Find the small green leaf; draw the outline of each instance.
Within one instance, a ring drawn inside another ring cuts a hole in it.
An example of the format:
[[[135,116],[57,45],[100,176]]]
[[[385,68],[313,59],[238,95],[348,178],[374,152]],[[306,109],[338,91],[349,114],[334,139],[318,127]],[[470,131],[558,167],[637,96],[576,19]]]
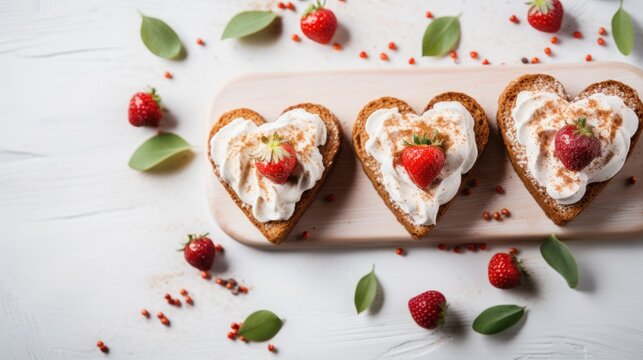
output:
[[[422,42],[422,56],[440,56],[444,55],[454,48],[460,37],[460,31],[459,16],[454,16],[450,17],[439,17],[432,21],[427,27],[424,34]]]
[[[146,141],[140,146],[136,150],[129,160],[129,166],[133,169],[141,171],[147,171],[151,169],[177,154],[190,150],[191,146],[184,139],[177,135],[170,133],[162,133],[151,138]]]
[[[146,16],[142,14],[142,22],[140,32],[141,38],[146,47],[154,54],[160,57],[171,59],[178,57],[182,49],[182,44],[178,36],[172,28],[160,19]]]
[[[542,243],[540,249],[542,255],[546,262],[559,273],[560,273],[567,282],[570,288],[574,288],[578,285],[579,277],[578,268],[575,260],[568,247],[562,242],[558,240],[556,236],[552,234],[549,238]]]
[[[272,312],[267,310],[259,310],[249,315],[243,322],[239,330],[238,335],[246,338],[252,341],[265,341],[270,339],[278,333],[283,324],[282,320]]]
[[[516,324],[523,316],[525,311],[525,307],[514,305],[497,305],[484,310],[474,321],[472,326],[475,331],[481,334],[489,335],[498,333]]]
[[[612,19],[612,33],[617,46],[620,52],[625,55],[629,55],[634,47],[634,30],[632,20],[628,12],[624,10],[621,4],[618,11],[615,14]]]
[[[355,292],[354,301],[356,309],[358,314],[370,307],[377,293],[377,280],[376,276],[374,272],[374,265],[372,270],[366,275],[361,278],[358,283]]]
[[[229,21],[224,30],[221,39],[223,40],[231,38],[241,38],[258,32],[266,28],[277,18],[277,14],[271,11],[246,11],[237,14]]]

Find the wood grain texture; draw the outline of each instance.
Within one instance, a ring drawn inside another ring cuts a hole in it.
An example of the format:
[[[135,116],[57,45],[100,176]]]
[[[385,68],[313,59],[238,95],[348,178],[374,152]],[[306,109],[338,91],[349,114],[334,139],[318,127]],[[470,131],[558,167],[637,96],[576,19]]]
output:
[[[491,134],[488,147],[470,176],[479,180],[479,185],[467,196],[460,195],[432,232],[422,240],[430,242],[459,241],[475,236],[480,241],[505,238],[536,239],[556,232],[567,238],[583,238],[624,236],[643,233],[643,224],[640,220],[643,213],[643,188],[627,186],[625,179],[630,176],[643,176],[643,147],[636,147],[622,170],[584,213],[565,227],[559,227],[544,214],[515,173],[504,151],[495,120],[498,98],[509,82],[526,73],[525,66],[505,66],[486,69],[431,69],[380,71],[362,71],[265,75],[251,75],[229,82],[215,96],[207,122],[208,126],[228,109],[245,106],[255,109],[267,118],[276,118],[285,102],[313,101],[329,107],[339,118],[344,136],[350,138],[353,123],[363,104],[383,96],[393,96],[403,99],[417,109],[422,109],[427,101],[435,95],[448,91],[464,92],[478,101],[486,111],[490,120]],[[302,247],[408,244],[414,242],[377,195],[357,162],[353,151],[342,151],[339,156],[335,171],[321,190],[321,196],[302,218],[283,246]],[[610,79],[622,81],[643,94],[643,72],[632,66],[616,63],[546,65],[529,67],[529,72],[550,74],[561,81],[573,97],[581,90],[593,83]],[[255,246],[270,246],[248,222],[213,176],[208,176],[209,200],[215,219],[224,231],[237,240]],[[496,212],[509,207],[512,215],[501,222],[482,220],[482,211]],[[321,200],[325,194],[336,194],[337,200],[331,204]],[[313,235],[309,240],[302,240],[300,235],[306,229]],[[507,191],[501,196],[493,190],[499,184]],[[262,95],[260,89],[271,88],[270,95]],[[345,143],[345,150],[352,150],[352,144]]]

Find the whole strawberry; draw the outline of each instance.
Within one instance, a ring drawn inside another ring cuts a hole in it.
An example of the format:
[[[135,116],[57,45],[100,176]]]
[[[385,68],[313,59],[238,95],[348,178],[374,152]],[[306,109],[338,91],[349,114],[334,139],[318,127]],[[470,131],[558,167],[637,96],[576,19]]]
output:
[[[285,183],[293,171],[297,163],[296,153],[291,145],[280,138],[277,133],[274,133],[272,139],[268,137],[262,136],[262,144],[258,147],[253,155],[255,159],[255,165],[258,172],[276,184],[281,184]]]
[[[418,295],[409,300],[408,305],[411,315],[417,324],[422,327],[428,329],[434,329],[443,324],[447,311],[447,304],[444,295],[437,291],[431,290]]]
[[[445,163],[445,155],[440,142],[437,138],[437,130],[433,138],[429,139],[424,135],[420,137],[414,134],[413,137],[413,143],[408,143],[405,139],[404,144],[405,148],[402,152],[401,159],[402,164],[410,178],[419,188],[424,189],[430,185],[439,174]]]
[[[563,4],[558,0],[532,0],[527,3],[530,6],[527,19],[531,26],[540,31],[552,33],[556,32],[560,29],[564,13]]]
[[[317,1],[308,8],[301,19],[300,24],[303,33],[310,39],[321,44],[328,44],[331,40],[337,28],[337,19],[332,11],[324,8],[325,2]]]
[[[520,284],[521,276],[525,273],[518,260],[512,255],[504,253],[497,253],[490,260],[488,268],[488,277],[491,284],[495,287],[502,289],[510,289]]]
[[[573,124],[569,124],[558,130],[555,139],[555,155],[563,164],[567,169],[575,171],[580,171],[592,162],[592,160],[600,155],[601,151],[601,143],[594,133],[592,125],[587,125],[585,117],[581,117]]]
[[[163,114],[160,104],[161,103],[161,99],[153,87],[149,92],[139,92],[133,95],[129,104],[128,115],[130,124],[137,127],[143,126],[156,127],[158,126]]]
[[[215,259],[215,246],[210,238],[208,238],[207,233],[202,235],[190,234],[188,235],[188,239],[183,248],[178,251],[184,251],[184,256],[187,262],[194,267],[202,271],[209,271],[213,264]]]

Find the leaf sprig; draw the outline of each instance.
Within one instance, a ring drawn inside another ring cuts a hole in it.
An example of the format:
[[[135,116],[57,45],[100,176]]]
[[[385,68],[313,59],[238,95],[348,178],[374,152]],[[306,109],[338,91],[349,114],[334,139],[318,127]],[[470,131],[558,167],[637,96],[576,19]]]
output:
[[[424,34],[422,42],[422,56],[443,56],[455,47],[459,40],[460,36],[460,30],[459,15],[457,16],[448,16],[436,18],[427,27]]]
[[[618,11],[614,15],[611,22],[612,30],[612,34],[616,43],[617,47],[622,54],[627,55],[631,53],[634,46],[634,38],[635,34],[631,17],[627,11],[622,6],[623,1],[621,0]]]
[[[277,14],[271,11],[261,11],[256,10],[252,11],[246,11],[236,14],[227,24],[221,36],[221,40],[232,38],[241,38],[258,32],[268,27],[278,16]]]
[[[376,296],[377,292],[377,278],[374,271],[374,265],[372,271],[367,274],[360,279],[358,283],[355,291],[354,300],[356,310],[358,314],[369,308],[373,302]]]
[[[149,139],[136,149],[129,161],[129,165],[132,169],[140,171],[147,171],[152,169],[169,159],[179,154],[191,150],[190,144],[178,135],[171,133],[162,133]]]
[[[546,262],[562,276],[567,282],[570,288],[574,288],[578,285],[579,277],[578,267],[575,260],[568,247],[562,242],[558,240],[556,236],[552,234],[546,241],[541,244],[540,250],[542,255]]]
[[[178,58],[182,54],[183,46],[178,36],[174,30],[162,20],[141,14],[142,20],[140,32],[141,38],[146,47],[155,55],[168,59],[173,59]]]
[[[275,314],[268,310],[259,310],[249,315],[243,322],[239,330],[238,335],[247,338],[248,340],[260,342],[262,341],[266,341],[274,337],[279,331],[283,325],[283,321]]]

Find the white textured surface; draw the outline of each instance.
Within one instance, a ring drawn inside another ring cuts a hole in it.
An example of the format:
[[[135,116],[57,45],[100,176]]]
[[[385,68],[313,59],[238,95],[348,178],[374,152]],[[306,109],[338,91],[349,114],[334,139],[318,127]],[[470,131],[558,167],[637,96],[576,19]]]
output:
[[[284,36],[270,44],[216,40],[228,18],[237,11],[260,6],[264,2],[195,0],[188,1],[1,0],[0,5],[0,103],[3,111],[0,133],[0,359],[103,359],[94,344],[100,337],[109,345],[112,359],[231,359],[429,358],[458,359],[471,358],[544,359],[640,359],[643,355],[641,314],[643,240],[603,240],[570,244],[581,266],[581,282],[577,291],[568,290],[560,277],[545,265],[534,244],[504,243],[491,246],[497,250],[518,244],[536,287],[500,292],[487,284],[484,270],[491,252],[459,255],[441,253],[432,248],[412,248],[406,258],[395,256],[392,249],[366,250],[265,252],[237,244],[215,230],[205,202],[204,163],[194,158],[183,170],[159,174],[138,174],[125,166],[130,153],[154,132],[130,127],[126,120],[126,103],[133,92],[148,84],[157,86],[177,123],[173,130],[198,145],[204,137],[203,121],[213,92],[228,77],[253,71],[405,67],[408,55],[418,56],[426,6],[425,2],[348,0],[343,4],[331,1],[340,21],[348,26],[338,34],[346,48],[340,53],[305,41],[297,45],[288,39],[296,26],[294,13],[284,13]],[[605,49],[595,45],[597,27],[608,26],[616,1],[564,1],[569,15],[554,60],[540,54],[550,36],[531,31],[524,22],[517,28],[506,20],[511,13],[524,14],[522,1],[438,1],[429,8],[437,15],[462,13],[463,38],[459,49],[464,63],[474,63],[463,55],[473,48],[493,62],[518,63],[521,56],[538,56],[545,62],[578,62],[589,52],[598,60],[627,61],[640,67],[643,62],[643,2],[625,0],[626,8],[635,16],[637,39],[634,56],[625,57],[616,52],[612,39]],[[226,257],[215,269],[224,276],[233,276],[251,286],[251,294],[238,298],[199,278],[174,250],[187,232],[210,231],[226,246]],[[259,308],[269,308],[288,320],[274,341],[281,351],[275,358],[262,344],[232,343],[224,337],[230,323]],[[163,18],[177,30],[189,50],[184,62],[167,62],[146,52],[137,36],[139,21],[135,9]],[[430,333],[414,325],[406,309],[406,299],[430,288],[442,290],[452,305],[445,330]],[[489,305],[513,302],[530,306],[528,316],[516,329],[488,339],[470,331],[469,325],[477,313]],[[352,304],[354,284],[375,263],[385,298],[378,313],[355,316]],[[187,287],[197,303],[193,309],[172,309],[163,303],[163,293]],[[146,321],[138,313],[142,306],[168,313],[173,327],[164,329],[156,319]],[[392,39],[401,47],[388,64],[376,60],[377,55]],[[419,66],[452,63],[448,59],[418,59]],[[576,23],[586,35],[584,41],[570,38]],[[363,62],[356,54],[364,48],[372,58]],[[204,49],[193,44],[198,36],[209,42]],[[165,69],[174,72],[174,81],[161,78]],[[202,156],[203,147],[196,148],[196,157]]]

